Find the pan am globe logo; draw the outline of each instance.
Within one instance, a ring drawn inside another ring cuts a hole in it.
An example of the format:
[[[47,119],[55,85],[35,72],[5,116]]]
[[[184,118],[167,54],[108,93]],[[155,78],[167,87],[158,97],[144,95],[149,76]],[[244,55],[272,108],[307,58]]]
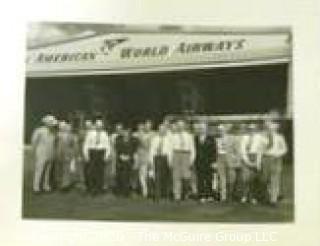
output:
[[[130,39],[128,38],[117,38],[115,39],[106,39],[103,41],[103,45],[100,47],[100,51],[105,55],[109,55],[115,47],[124,42],[128,41]]]

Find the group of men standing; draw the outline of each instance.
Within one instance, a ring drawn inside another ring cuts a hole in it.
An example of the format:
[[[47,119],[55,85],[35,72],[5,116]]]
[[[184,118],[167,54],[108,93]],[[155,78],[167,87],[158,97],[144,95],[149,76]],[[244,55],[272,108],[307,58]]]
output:
[[[171,122],[163,120],[154,131],[152,121],[140,122],[134,132],[121,124],[117,124],[113,133],[108,134],[102,120],[86,121],[84,129],[76,133],[69,124],[64,121],[58,122],[54,116],[47,115],[43,119],[43,125],[35,130],[32,139],[32,143],[35,156],[35,167],[33,187],[34,192],[51,191],[50,174],[54,169],[56,188],[66,190],[75,182],[81,185],[89,194],[96,195],[103,192],[105,188],[112,187],[116,194],[120,196],[129,196],[138,191],[144,197],[152,197],[157,201],[161,199],[178,201],[186,199],[192,195],[202,203],[217,200],[224,202],[234,200],[235,192],[239,196],[242,203],[250,202],[256,204],[259,200],[276,204],[280,195],[282,162],[282,157],[287,153],[287,147],[285,139],[279,131],[279,123],[269,120],[264,122],[261,127],[255,123],[245,124],[221,124],[217,126],[217,132],[213,134],[209,132],[208,125],[203,122],[197,122],[191,127],[183,120],[178,120]]]

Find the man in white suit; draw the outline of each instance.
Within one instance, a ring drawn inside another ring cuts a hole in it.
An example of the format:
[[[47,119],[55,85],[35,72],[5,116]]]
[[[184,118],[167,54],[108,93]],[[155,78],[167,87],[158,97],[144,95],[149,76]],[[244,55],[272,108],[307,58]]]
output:
[[[140,184],[143,197],[147,197],[149,195],[150,191],[148,184],[148,175],[151,163],[150,162],[150,148],[152,139],[154,135],[154,133],[152,130],[152,123],[149,121],[144,122],[146,123],[141,123],[138,125],[138,129],[136,133],[134,133],[134,137],[139,141],[139,145],[135,157],[135,167],[138,171],[139,181]]]
[[[42,120],[43,125],[35,130],[32,136],[32,147],[35,159],[35,163],[33,185],[33,190],[36,194],[43,190],[47,192],[51,190],[50,181],[50,176],[52,168],[55,155],[55,145],[56,137],[55,128],[57,121],[55,117],[51,115],[46,115]],[[43,178],[43,186],[42,188],[41,181]]]
[[[184,120],[179,120],[176,124],[176,131],[172,133],[171,138],[173,151],[172,158],[172,165],[173,185],[173,189],[174,199],[179,202],[182,198],[183,191],[190,187],[191,173],[191,168],[193,167],[195,158],[195,147],[194,138],[191,133],[186,130],[186,126]]]
[[[265,123],[266,131],[264,141],[264,148],[262,160],[262,168],[263,180],[267,186],[267,192],[269,200],[272,206],[277,204],[280,191],[281,176],[283,161],[283,157],[287,152],[287,145],[284,137],[279,131],[279,124],[275,122],[270,121]]]

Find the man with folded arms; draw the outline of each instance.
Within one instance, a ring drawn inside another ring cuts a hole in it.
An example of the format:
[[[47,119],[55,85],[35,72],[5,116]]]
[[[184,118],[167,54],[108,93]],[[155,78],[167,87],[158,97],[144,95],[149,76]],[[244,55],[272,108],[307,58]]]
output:
[[[259,188],[259,181],[261,169],[261,163],[264,139],[256,124],[252,123],[248,125],[248,133],[243,136],[241,142],[241,146],[242,166],[241,171],[242,175],[243,187],[243,194],[241,199],[241,203],[251,202],[254,206],[257,202],[257,195],[258,197],[257,191]]]

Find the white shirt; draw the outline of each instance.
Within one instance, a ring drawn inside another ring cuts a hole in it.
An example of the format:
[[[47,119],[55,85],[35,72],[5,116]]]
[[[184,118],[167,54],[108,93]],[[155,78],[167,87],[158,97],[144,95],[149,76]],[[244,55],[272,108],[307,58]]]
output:
[[[154,160],[154,158],[155,156],[159,154],[167,156],[169,164],[170,165],[172,158],[172,154],[173,148],[171,140],[171,135],[166,134],[166,135],[163,136],[159,135],[155,135],[152,140],[151,142],[150,153],[150,160],[152,164]]]
[[[115,132],[116,133],[112,133],[110,137],[110,142],[113,148],[115,148],[115,145],[117,137],[121,135],[119,133]]]
[[[173,151],[185,151],[190,152],[190,157],[191,163],[193,163],[195,159],[195,145],[193,136],[189,133],[185,131],[181,132],[179,132],[171,133],[171,139],[172,147]]]
[[[272,146],[269,147],[269,137],[266,135],[264,139],[265,148],[264,149],[264,154],[269,156],[280,157],[284,156],[287,152],[287,145],[284,136],[278,133],[275,133],[270,136],[273,138],[273,142]]]
[[[90,158],[89,157],[89,151],[90,149],[101,150],[105,150],[105,158],[106,160],[109,156],[111,151],[110,141],[108,135],[105,131],[101,131],[91,130],[90,132],[89,130],[85,138],[85,140],[83,146],[83,152],[86,159]]]
[[[242,158],[247,164],[251,163],[248,156],[250,154],[256,154],[257,156],[257,161],[256,165],[260,166],[261,162],[261,158],[265,144],[265,138],[259,133],[253,133],[255,134],[251,134],[245,135],[243,136],[240,144],[241,148],[241,154]]]

